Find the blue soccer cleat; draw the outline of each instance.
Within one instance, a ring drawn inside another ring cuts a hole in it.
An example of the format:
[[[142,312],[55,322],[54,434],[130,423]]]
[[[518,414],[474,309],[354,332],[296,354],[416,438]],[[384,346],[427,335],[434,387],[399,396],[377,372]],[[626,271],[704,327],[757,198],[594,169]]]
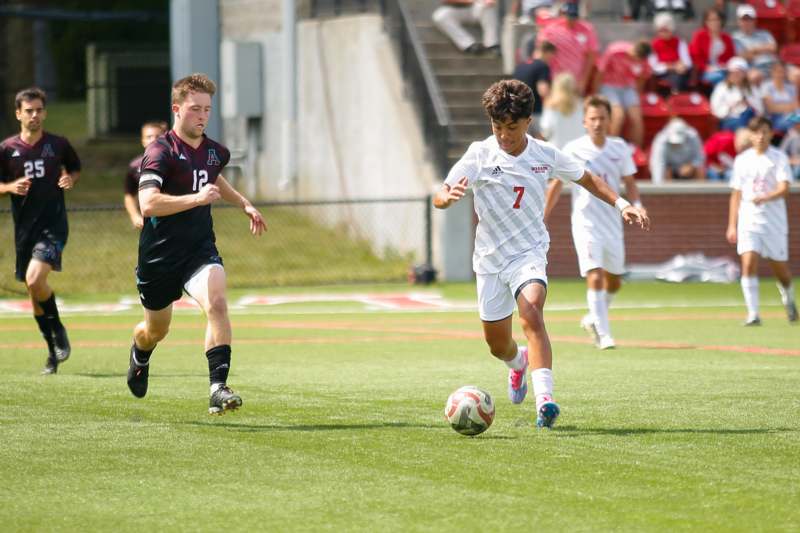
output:
[[[521,370],[509,369],[508,380],[508,395],[511,402],[515,404],[519,404],[523,402],[527,393],[527,380],[526,376],[528,367],[527,361],[525,367]],[[521,348],[525,352],[526,362],[527,360],[527,348]]]
[[[538,410],[536,425],[540,428],[552,428],[560,413],[560,409],[556,403],[552,401],[546,401]]]

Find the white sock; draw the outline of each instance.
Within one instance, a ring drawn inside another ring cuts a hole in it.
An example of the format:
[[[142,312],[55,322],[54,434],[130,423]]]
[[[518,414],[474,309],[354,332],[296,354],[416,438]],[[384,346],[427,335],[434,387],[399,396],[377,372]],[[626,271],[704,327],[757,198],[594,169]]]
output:
[[[531,379],[536,401],[537,412],[542,404],[548,401],[552,401],[553,389],[553,381],[552,370],[548,368],[536,368],[531,373]]]
[[[755,276],[742,276],[740,281],[745,302],[748,314],[747,320],[749,321],[758,317],[759,311],[759,279]]]
[[[217,390],[225,385],[224,383],[212,383],[210,386],[210,394],[213,394]]]
[[[522,370],[526,368],[528,363],[527,358],[527,348],[518,345],[517,351],[517,355],[511,360],[505,362],[508,367],[512,369],[517,371]]]
[[[608,317],[607,294],[606,290],[599,290],[587,289],[587,302],[590,314],[592,315],[598,333],[600,337],[610,335],[610,330]]]
[[[790,282],[789,287],[784,287],[779,280],[776,284],[778,288],[781,298],[783,305],[794,303],[795,299],[794,294],[794,289],[793,282]]]
[[[616,293],[608,292],[606,292],[606,308],[609,309]]]

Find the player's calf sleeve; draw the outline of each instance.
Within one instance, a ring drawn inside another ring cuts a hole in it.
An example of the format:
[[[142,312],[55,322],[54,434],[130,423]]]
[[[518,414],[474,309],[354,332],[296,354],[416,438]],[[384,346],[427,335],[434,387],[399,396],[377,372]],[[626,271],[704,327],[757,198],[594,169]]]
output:
[[[60,320],[59,314],[55,298],[55,293],[53,292],[50,297],[46,300],[38,302],[39,306],[44,310],[44,315],[50,324],[53,331],[63,328],[63,326]]]
[[[210,349],[205,353],[208,360],[209,370],[210,384],[225,384],[229,373],[231,357],[231,349],[230,345],[221,345]]]
[[[44,314],[42,315],[35,315],[34,317],[42,334],[43,337],[47,344],[49,352],[53,354],[54,345],[50,323]]]

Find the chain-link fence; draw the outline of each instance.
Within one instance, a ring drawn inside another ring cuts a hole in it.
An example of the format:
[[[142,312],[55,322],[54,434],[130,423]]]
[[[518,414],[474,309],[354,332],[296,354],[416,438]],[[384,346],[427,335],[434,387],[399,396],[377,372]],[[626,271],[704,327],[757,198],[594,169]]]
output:
[[[217,245],[225,263],[229,286],[237,288],[406,281],[410,265],[429,261],[431,238],[430,200],[426,197],[388,199],[257,203],[268,224],[268,232],[258,238],[249,234],[249,220],[239,209],[224,205],[214,206],[213,215]],[[135,293],[134,269],[137,255],[138,231],[133,228],[124,209],[118,206],[70,208],[68,216],[70,232],[63,259],[63,272],[53,275],[52,284],[59,294]],[[24,286],[13,278],[15,257],[12,218],[9,208],[3,207],[0,214],[0,298],[26,293]]]

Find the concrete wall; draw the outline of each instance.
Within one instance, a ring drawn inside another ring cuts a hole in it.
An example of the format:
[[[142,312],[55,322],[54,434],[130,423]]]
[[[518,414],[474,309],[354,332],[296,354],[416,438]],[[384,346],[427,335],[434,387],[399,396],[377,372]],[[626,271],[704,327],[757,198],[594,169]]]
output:
[[[293,183],[281,182],[282,123],[284,106],[281,75],[285,55],[282,44],[280,1],[226,0],[220,3],[222,39],[262,43],[264,114],[257,131],[259,146],[252,166],[258,176],[257,196],[270,199],[337,199],[423,197],[442,183],[427,155],[423,133],[415,110],[405,91],[405,84],[391,42],[383,30],[383,18],[374,14],[303,20],[297,24],[298,68],[297,180]],[[324,220],[337,223],[352,235],[369,240],[378,254],[388,250],[415,253],[416,258],[424,259],[424,205],[418,204],[384,204],[330,207],[322,216]],[[445,279],[470,279],[469,259],[472,243],[471,209],[454,209],[434,215],[434,263]],[[244,150],[249,146],[248,129],[252,133],[253,122],[238,118],[224,120],[224,140],[233,150]],[[454,235],[442,235],[453,227]]]

